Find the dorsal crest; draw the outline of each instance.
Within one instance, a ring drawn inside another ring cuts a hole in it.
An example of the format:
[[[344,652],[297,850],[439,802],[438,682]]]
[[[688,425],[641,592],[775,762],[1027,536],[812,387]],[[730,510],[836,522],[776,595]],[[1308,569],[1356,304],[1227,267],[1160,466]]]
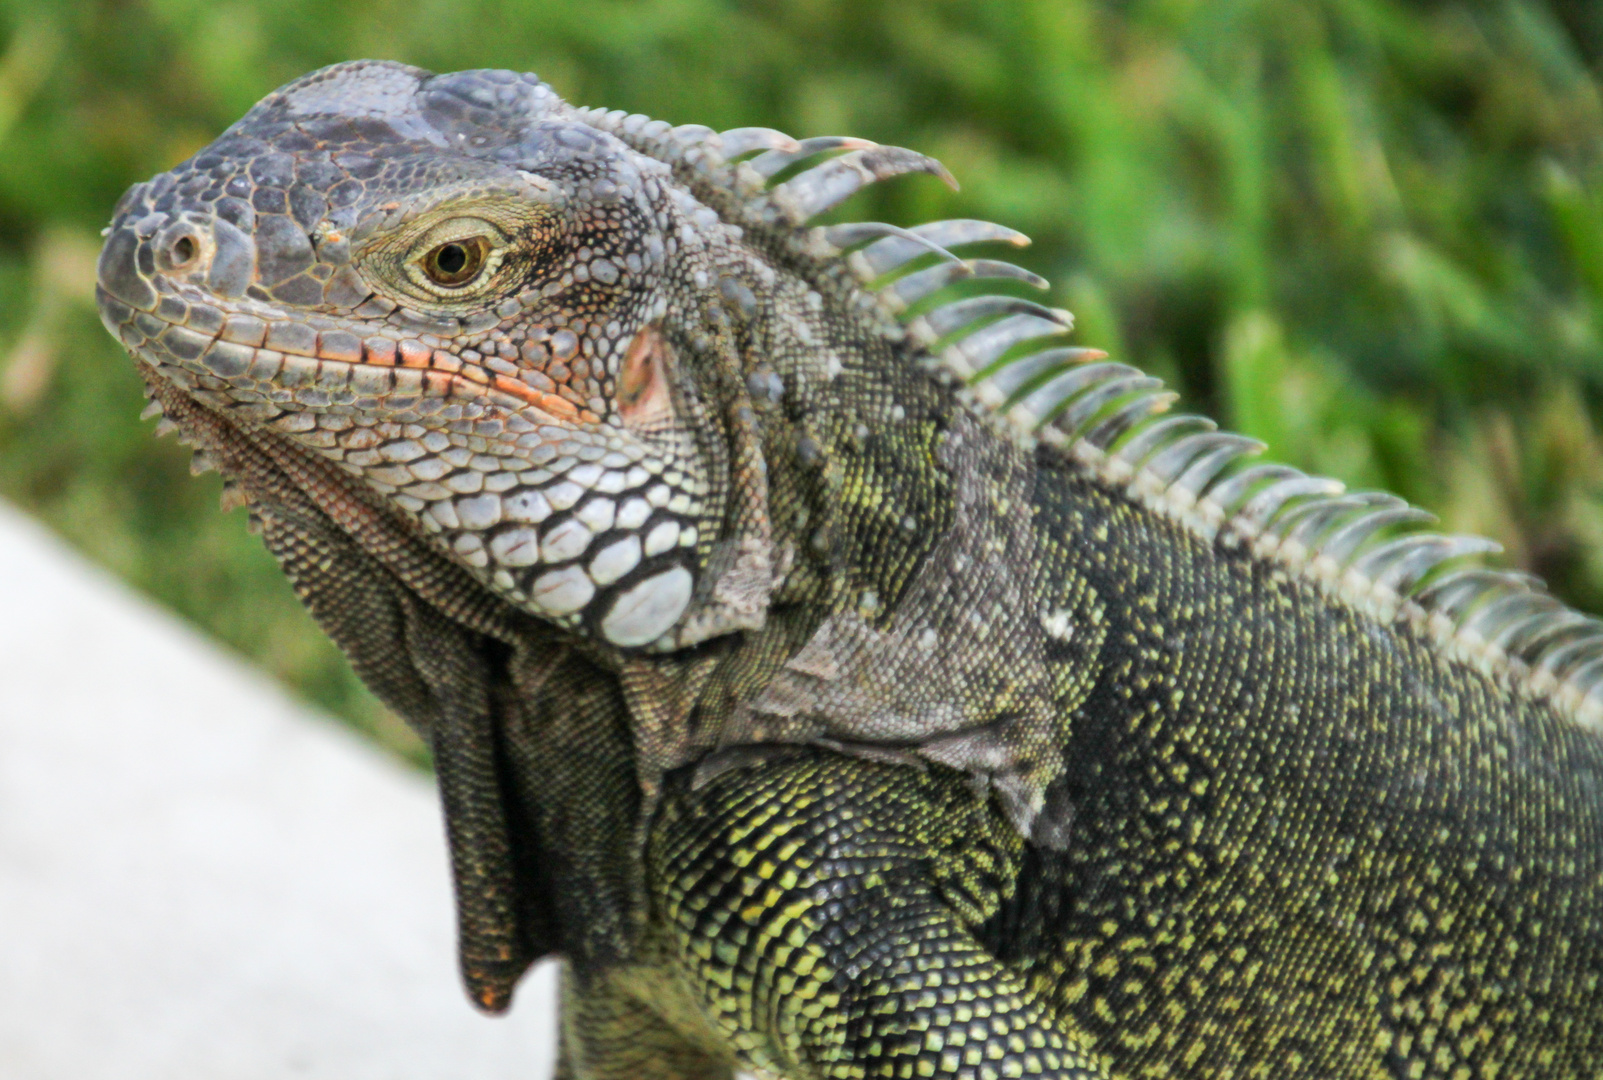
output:
[[[1381,621],[1409,620],[1461,659],[1552,704],[1585,726],[1603,729],[1603,620],[1567,608],[1530,575],[1479,565],[1479,558],[1500,549],[1491,539],[1426,532],[1431,515],[1383,492],[1348,493],[1340,482],[1281,465],[1249,462],[1265,448],[1256,440],[1219,430],[1208,418],[1168,412],[1178,396],[1157,380],[1094,349],[1067,344],[1070,313],[1004,292],[945,291],[957,282],[987,280],[1047,288],[1039,276],[1003,260],[962,257],[953,250],[980,243],[1024,246],[1029,240],[1012,229],[984,221],[947,219],[907,229],[877,221],[815,226],[809,223],[874,182],[919,171],[952,181],[940,163],[916,152],[846,137],[796,139],[772,129],[680,127],[617,111],[579,110],[577,116],[671,166],[679,178],[730,222],[752,231],[851,296],[887,338],[914,344],[932,371],[952,381],[967,402],[1012,439],[1053,445],[1099,477],[1211,542],[1249,549],[1320,585],[1327,593]]]

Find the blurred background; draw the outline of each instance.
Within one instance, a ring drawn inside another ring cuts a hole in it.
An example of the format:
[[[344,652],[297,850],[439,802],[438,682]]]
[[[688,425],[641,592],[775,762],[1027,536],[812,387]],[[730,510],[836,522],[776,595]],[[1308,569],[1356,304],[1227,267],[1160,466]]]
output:
[[[1035,238],[1021,261],[1054,280],[1056,301],[1078,313],[1080,340],[1165,377],[1195,408],[1268,442],[1273,456],[1363,487],[1389,487],[1439,514],[1449,529],[1488,533],[1574,605],[1603,612],[1603,5],[1594,0],[767,0],[0,0],[0,492],[78,548],[403,756],[422,762],[422,747],[360,688],[236,514],[219,513],[217,476],[190,478],[184,448],[152,438],[132,364],[100,327],[91,303],[99,231],[124,187],[189,157],[272,88],[310,69],[355,56],[395,58],[438,70],[488,66],[535,70],[570,101],[647,113],[674,123],[775,126],[797,135],[854,134],[938,155],[964,183],[960,193],[913,179],[859,196],[849,215],[910,223],[937,216],[992,217]]]

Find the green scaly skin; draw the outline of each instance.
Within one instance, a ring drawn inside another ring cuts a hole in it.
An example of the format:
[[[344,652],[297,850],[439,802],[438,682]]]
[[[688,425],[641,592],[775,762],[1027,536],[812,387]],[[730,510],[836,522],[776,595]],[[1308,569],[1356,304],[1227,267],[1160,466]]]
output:
[[[934,335],[900,331],[864,299],[843,255],[800,227],[821,184],[805,173],[769,197],[756,174],[683,154],[713,142],[563,105],[533,80],[496,72],[439,77],[394,65],[354,63],[290,84],[193,161],[124,197],[101,264],[102,316],[138,358],[159,409],[227,479],[310,609],[374,691],[432,741],[451,840],[465,982],[480,1007],[499,1012],[534,958],[563,957],[561,1076],[574,1080],[876,1077],[1359,1080],[1499,1080],[1603,1074],[1603,747],[1583,694],[1544,688],[1503,652],[1471,649],[1427,606],[1380,610],[1322,564],[1197,517],[1176,490],[1143,488],[1087,443],[1022,439],[926,362]],[[507,250],[481,295],[428,299],[415,277],[466,214]],[[629,493],[659,481],[599,480],[570,463],[551,477],[530,454],[566,433],[658,470],[664,492],[646,524],[624,524]],[[399,371],[397,342],[431,334],[430,382],[346,391],[344,380]],[[903,151],[854,159],[873,177],[939,168]],[[547,499],[539,560],[513,545],[534,497]],[[782,135],[726,133],[724,145],[791,153]],[[606,500],[574,556],[556,531]],[[612,543],[637,544],[622,581],[596,568]],[[512,450],[497,441],[523,417],[543,426]],[[616,201],[642,174],[660,178],[639,204]],[[664,520],[680,541],[641,556]],[[472,401],[478,413],[445,415],[437,402]],[[425,483],[399,472],[446,459]]]

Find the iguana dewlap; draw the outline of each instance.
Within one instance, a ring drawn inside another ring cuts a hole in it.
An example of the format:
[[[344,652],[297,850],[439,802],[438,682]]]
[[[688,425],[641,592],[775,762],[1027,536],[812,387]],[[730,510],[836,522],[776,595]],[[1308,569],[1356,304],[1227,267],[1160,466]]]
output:
[[[451,840],[465,980],[481,1007],[500,1011],[534,957],[564,957],[563,1077],[997,1077],[1483,1080],[1603,1074],[1603,631],[1522,577],[1463,565],[1486,541],[1399,531],[1418,511],[1277,465],[1243,466],[1255,445],[1196,417],[1162,415],[1173,397],[1139,372],[1064,343],[1069,316],[1023,297],[1043,281],[1009,263],[951,254],[964,244],[1025,242],[991,223],[807,225],[869,182],[942,167],[909,150],[751,128],[720,133],[566,104],[532,75],[350,62],[275,91],[194,158],[125,194],[107,234],[98,292],[104,324],[132,351],[159,411],[221,472],[309,608],[375,692],[431,741]]]

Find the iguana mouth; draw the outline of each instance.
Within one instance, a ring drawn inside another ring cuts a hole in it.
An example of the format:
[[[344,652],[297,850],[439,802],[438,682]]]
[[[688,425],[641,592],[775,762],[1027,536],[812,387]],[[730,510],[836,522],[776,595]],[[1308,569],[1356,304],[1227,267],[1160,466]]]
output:
[[[494,372],[417,339],[376,336],[361,338],[344,329],[308,332],[305,322],[271,321],[252,315],[226,315],[221,309],[166,296],[153,311],[139,310],[101,283],[96,291],[103,323],[114,336],[169,377],[210,378],[225,380],[237,394],[240,382],[255,384],[256,392],[313,408],[331,404],[331,393],[396,400],[410,398],[479,401],[522,413],[534,423],[600,422],[594,413],[558,395],[504,374]],[[203,326],[221,320],[222,325],[210,333],[163,313],[181,306],[204,315],[194,321]]]

